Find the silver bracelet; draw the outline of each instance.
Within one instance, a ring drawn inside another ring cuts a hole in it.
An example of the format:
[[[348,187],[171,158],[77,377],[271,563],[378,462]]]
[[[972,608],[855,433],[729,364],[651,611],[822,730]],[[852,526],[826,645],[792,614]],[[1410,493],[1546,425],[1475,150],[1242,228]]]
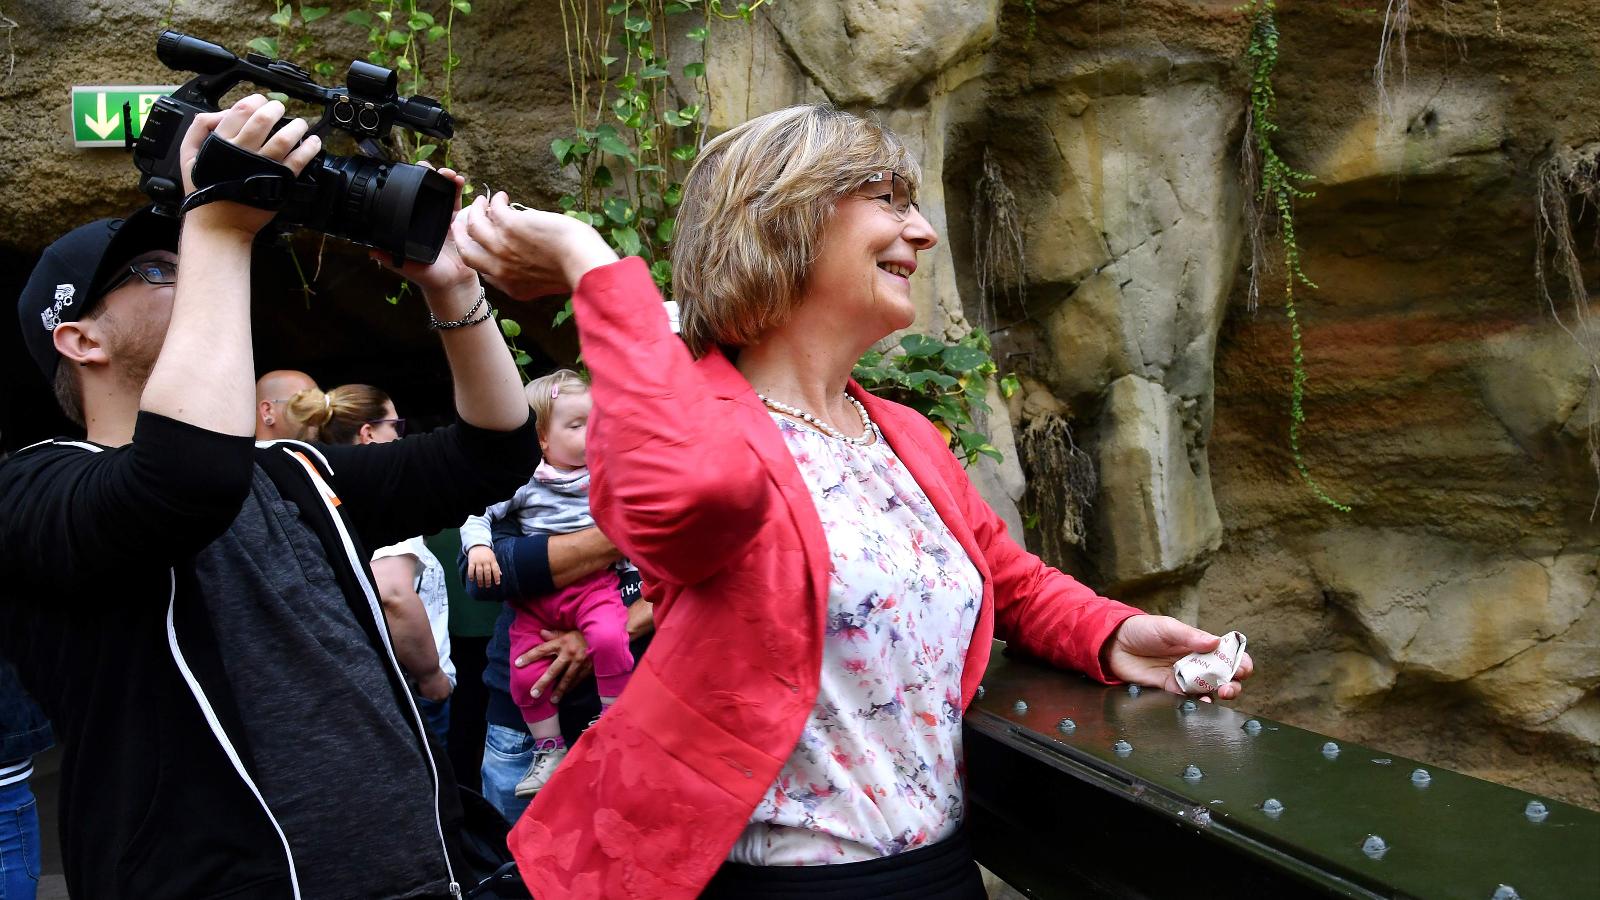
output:
[[[450,321],[442,321],[436,318],[430,308],[428,315],[430,328],[436,330],[445,330],[472,326],[491,319],[493,315],[493,308],[487,303],[486,289],[480,284],[478,300],[461,319]],[[484,310],[481,315],[478,315],[480,308]]]

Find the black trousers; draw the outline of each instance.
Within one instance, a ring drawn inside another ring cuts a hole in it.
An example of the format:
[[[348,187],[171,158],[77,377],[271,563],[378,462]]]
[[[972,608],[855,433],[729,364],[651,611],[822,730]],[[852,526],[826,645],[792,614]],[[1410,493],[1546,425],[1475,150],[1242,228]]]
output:
[[[836,865],[802,866],[754,866],[724,862],[700,896],[702,900],[985,900],[987,895],[965,831],[937,844],[879,859]]]

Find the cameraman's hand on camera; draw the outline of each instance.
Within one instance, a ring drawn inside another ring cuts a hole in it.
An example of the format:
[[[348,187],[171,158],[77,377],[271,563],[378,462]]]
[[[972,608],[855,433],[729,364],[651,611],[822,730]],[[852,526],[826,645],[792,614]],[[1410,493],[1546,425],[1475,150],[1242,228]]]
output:
[[[458,216],[452,227],[452,237],[465,263],[484,275],[487,281],[514,299],[523,300],[570,292],[588,270],[617,260],[616,254],[592,227],[564,214],[512,207],[503,191],[491,199],[480,197]]]
[[[156,360],[140,396],[140,408],[215,433],[245,437],[255,434],[254,369],[250,315],[250,275],[253,238],[274,214],[225,200],[197,207],[186,214],[179,245],[180,273],[173,295],[170,320]],[[307,123],[293,121],[273,135],[272,128],[284,115],[284,104],[251,94],[224,112],[196,115],[179,149],[185,190],[193,192],[192,169],[203,142],[213,133],[236,146],[280,162],[298,175],[321,149],[320,139],[306,136]]]
[[[393,266],[392,255],[373,250],[370,257],[416,284],[425,295],[442,298],[457,290],[469,291],[475,299],[479,274],[464,263],[452,235],[448,235],[434,263],[426,264],[408,260],[398,267]],[[449,167],[438,170],[440,174],[453,181],[456,187],[456,218],[461,216],[461,191],[465,184],[465,178]],[[427,162],[420,164],[432,168]]]
[[[274,134],[270,130],[285,114],[283,103],[258,94],[252,94],[242,98],[226,111],[196,115],[179,150],[186,195],[196,190],[191,178],[192,168],[203,142],[212,133],[241,148],[282,163],[298,176],[321,149],[321,139],[314,135],[307,137],[309,125],[304,119],[296,119]],[[234,230],[251,238],[274,217],[274,213],[227,201],[220,201],[199,207],[186,214],[186,221],[197,227]]]

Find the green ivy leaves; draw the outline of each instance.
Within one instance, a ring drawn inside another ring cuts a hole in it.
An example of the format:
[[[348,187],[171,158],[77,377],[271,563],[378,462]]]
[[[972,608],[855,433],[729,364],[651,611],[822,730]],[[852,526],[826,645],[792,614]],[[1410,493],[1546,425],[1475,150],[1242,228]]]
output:
[[[630,162],[634,162],[637,158],[634,152],[611,125],[604,125],[597,131],[597,138],[599,149],[603,152],[620,157]]]
[[[583,23],[572,17],[563,19],[574,79],[571,86],[576,124],[571,133],[551,140],[550,149],[558,167],[574,169],[575,191],[559,199],[564,213],[596,228],[618,254],[644,257],[657,285],[668,294],[673,280],[669,249],[676,235],[676,209],[682,200],[682,181],[698,152],[706,114],[698,96],[704,91],[705,63],[698,59],[678,67],[667,55],[667,21],[673,16],[704,8],[704,0],[614,0],[605,6],[604,21]],[[690,38],[702,44],[708,35],[702,26],[689,30]],[[555,316],[555,326],[569,320],[570,313],[566,309]],[[681,71],[687,83],[674,81],[673,71]]]
[[[943,365],[948,369],[965,374],[972,372],[983,366],[992,363],[989,353],[974,346],[957,344],[944,348],[940,354]]]
[[[629,201],[622,197],[609,197],[602,201],[601,207],[607,218],[619,225],[628,225],[637,218],[637,212]]]
[[[976,329],[954,343],[945,343],[922,333],[905,334],[899,343],[899,354],[870,351],[862,356],[853,369],[853,377],[868,390],[916,409],[940,426],[969,465],[984,456],[999,461],[1003,458],[986,435],[974,429],[973,410],[989,410],[986,398],[988,383],[997,370],[991,355],[991,344],[983,330]],[[1014,393],[1015,376],[1008,376]]]
[[[637,256],[642,255],[644,247],[641,237],[637,229],[629,227],[619,227],[610,229],[611,242],[621,256]]]

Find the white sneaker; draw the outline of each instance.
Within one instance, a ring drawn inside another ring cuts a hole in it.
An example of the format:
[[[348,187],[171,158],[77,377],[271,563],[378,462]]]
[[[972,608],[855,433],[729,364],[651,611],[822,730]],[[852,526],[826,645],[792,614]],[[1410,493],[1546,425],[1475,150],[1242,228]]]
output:
[[[552,739],[540,742],[536,747],[533,760],[528,770],[514,788],[514,795],[519,798],[527,798],[536,795],[548,782],[561,762],[568,753],[568,748],[559,745]]]

